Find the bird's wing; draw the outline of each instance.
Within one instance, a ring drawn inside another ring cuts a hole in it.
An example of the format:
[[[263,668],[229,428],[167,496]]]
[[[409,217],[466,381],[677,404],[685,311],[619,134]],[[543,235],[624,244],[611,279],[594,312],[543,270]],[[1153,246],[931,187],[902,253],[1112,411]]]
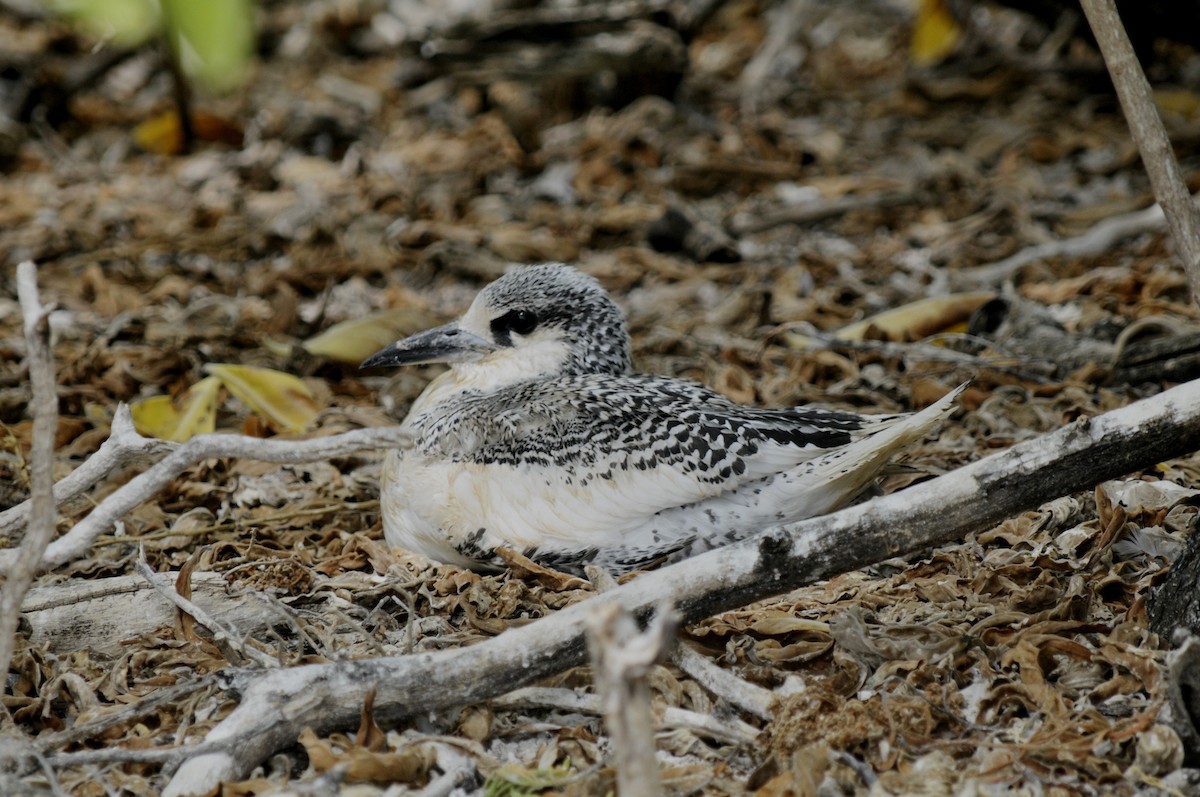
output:
[[[870,428],[883,427],[904,416],[890,416],[879,422],[851,413],[811,409],[765,410],[740,406],[699,385],[659,377],[587,375],[527,384],[484,395],[466,396],[415,422],[427,456],[459,465],[451,492],[466,525],[473,518],[488,518],[488,531],[516,545],[553,536],[565,542],[599,544],[646,525],[647,519],[666,509],[694,504],[767,478],[857,439]]]

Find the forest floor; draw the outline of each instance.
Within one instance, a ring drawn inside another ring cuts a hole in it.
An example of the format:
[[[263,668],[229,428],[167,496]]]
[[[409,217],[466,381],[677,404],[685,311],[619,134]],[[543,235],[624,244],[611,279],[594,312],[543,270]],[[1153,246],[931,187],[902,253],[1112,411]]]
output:
[[[14,265],[34,259],[44,300],[52,303],[60,409],[55,466],[59,478],[99,448],[118,403],[185,394],[215,364],[257,365],[298,375],[311,392],[308,436],[396,422],[437,367],[364,375],[352,364],[379,329],[360,330],[339,358],[302,347],[330,326],[388,310],[395,337],[451,319],[510,262],[568,261],[598,278],[628,313],[637,369],[702,381],[738,401],[776,407],[808,403],[873,412],[916,410],[971,378],[954,418],[904,458],[914,468],[884,483],[889,491],[1197,376],[1190,365],[1135,370],[1121,356],[1132,340],[1192,335],[1200,317],[1161,224],[1087,253],[1037,257],[1014,268],[985,268],[1035,246],[1073,238],[1154,201],[1099,58],[1080,41],[1042,48],[1035,25],[996,11],[957,56],[929,68],[912,64],[912,16],[889,4],[808,4],[804,20],[787,16],[793,4],[730,0],[694,28],[636,1],[604,22],[516,22],[486,36],[466,24],[419,35],[373,3],[325,1],[260,7],[259,63],[240,92],[195,100],[215,129],[187,155],[153,154],[136,144],[133,128],[172,106],[169,76],[153,50],[136,54],[27,125],[5,155],[0,196],[0,510],[27,498],[31,407]],[[672,665],[650,672],[654,704],[708,715],[728,733],[662,724],[657,741],[669,794],[1166,794],[1185,785],[1179,740],[1162,721],[1167,643],[1148,629],[1146,602],[1195,525],[1200,456],[1193,455],[1055,502],[948,546],[858,571],[685,627],[680,641],[777,696],[771,722],[738,713]],[[284,665],[466,646],[594,595],[591,584],[519,574],[478,575],[383,546],[378,511],[378,451],[303,466],[214,459],[193,467],[78,558],[39,577],[39,590],[134,576],[140,544],[153,570],[210,574],[228,597],[256,593],[269,616],[242,629]],[[156,795],[170,777],[157,762],[73,763],[71,752],[197,743],[237,702],[206,676],[232,666],[210,635],[158,609],[108,625],[28,618],[4,695],[7,733],[47,742],[48,766],[0,773],[0,792]],[[484,704],[401,722],[369,750],[347,730],[287,748],[223,794],[259,794],[291,784],[314,793],[378,794],[397,781],[419,790],[440,772],[434,756],[401,773],[386,754],[452,744],[471,765],[459,788],[500,793],[604,794],[614,786],[604,723],[567,706]],[[1151,70],[1185,174],[1200,185],[1200,55],[1165,47]],[[60,73],[89,53],[66,25],[0,12],[10,60]],[[215,428],[271,437],[280,427],[222,388]],[[190,682],[197,685],[84,739],[62,735]],[[63,510],[64,529],[138,470],[127,468]],[[909,308],[899,319],[838,340],[831,333],[891,308]],[[347,761],[376,756],[375,775],[317,780]],[[587,692],[590,673],[577,667],[543,685]]]

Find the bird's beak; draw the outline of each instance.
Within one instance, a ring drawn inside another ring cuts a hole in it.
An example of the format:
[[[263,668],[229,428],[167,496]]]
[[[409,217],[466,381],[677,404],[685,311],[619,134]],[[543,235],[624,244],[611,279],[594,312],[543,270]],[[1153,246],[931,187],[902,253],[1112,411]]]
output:
[[[433,363],[456,363],[477,361],[497,349],[495,344],[479,336],[461,329],[456,322],[421,332],[396,342],[373,354],[360,364],[360,368],[390,367],[402,365]]]

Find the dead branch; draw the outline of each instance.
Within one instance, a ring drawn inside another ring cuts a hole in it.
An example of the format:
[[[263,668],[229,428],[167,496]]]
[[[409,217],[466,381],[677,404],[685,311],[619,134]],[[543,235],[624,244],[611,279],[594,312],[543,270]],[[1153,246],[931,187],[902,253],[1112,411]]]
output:
[[[1182,739],[1193,765],[1200,752],[1200,707],[1196,698],[1197,688],[1200,684],[1200,638],[1185,630],[1179,629],[1171,641],[1175,648],[1167,655],[1166,697],[1168,710],[1167,717],[1170,724]]]
[[[86,554],[97,536],[111,528],[121,517],[158,493],[187,468],[206,459],[232,457],[288,464],[325,460],[367,449],[411,446],[411,435],[399,427],[376,427],[355,430],[337,435],[300,441],[265,439],[231,434],[210,434],[200,435],[175,448],[164,458],[107,497],[65,535],[48,546],[37,568],[52,568]],[[18,558],[13,550],[0,551],[0,576],[10,575]]]
[[[603,712],[602,700],[596,695],[579,693],[572,689],[541,687],[525,687],[495,699],[492,703],[493,708],[522,710],[551,708],[569,712],[599,714]],[[759,732],[753,725],[737,719],[722,720],[712,715],[666,705],[657,726],[661,729],[677,728],[718,740],[738,744],[750,744],[756,740]]]
[[[125,649],[121,642],[173,623],[174,607],[139,576],[128,575],[97,579],[73,579],[60,583],[34,587],[29,590],[20,610],[29,627],[28,640],[34,644],[46,644],[51,651],[59,656],[78,650],[87,650],[93,655],[116,657]],[[280,619],[263,608],[261,592],[232,590],[225,576],[215,572],[196,572],[191,575],[192,600],[220,623],[237,628],[244,634],[253,634]]]
[[[29,528],[18,551],[14,552],[0,599],[0,674],[7,674],[13,652],[21,604],[37,573],[37,566],[56,531],[56,515],[53,492],[53,452],[57,423],[57,397],[47,309],[40,304],[36,278],[36,267],[30,260],[18,264],[16,275],[18,296],[23,313],[34,418],[30,458],[31,505]]]
[[[698,653],[686,644],[679,644],[672,649],[670,657],[673,664],[714,695],[724,699],[737,708],[766,720],[773,719],[771,708],[773,695],[771,691],[743,680],[713,663],[710,659]],[[608,592],[618,586],[611,574],[601,568],[589,565],[583,569],[598,593]],[[588,710],[578,705],[573,710],[581,711]],[[520,692],[532,693],[533,689],[527,689]],[[514,698],[518,693],[513,692],[508,698]],[[743,723],[744,728],[751,727]],[[673,710],[668,708],[667,713]]]
[[[119,404],[111,424],[110,436],[92,456],[54,486],[54,501],[57,507],[77,497],[112,473],[144,457],[164,454],[176,448],[178,444],[168,441],[144,437],[138,433],[134,427],[128,405]],[[0,513],[0,535],[7,534],[23,527],[27,520],[32,501],[27,500]]]
[[[154,713],[197,691],[211,687],[217,680],[217,675],[210,674],[179,684],[158,689],[132,702],[92,720],[80,723],[70,728],[61,731],[39,735],[35,745],[36,749],[47,754],[78,742],[98,738],[107,730],[133,721]],[[178,751],[180,748],[165,748],[167,752]]]
[[[951,287],[958,290],[997,286],[1009,279],[1021,268],[1031,263],[1057,257],[1079,258],[1096,255],[1109,251],[1119,242],[1136,235],[1161,229],[1166,221],[1161,207],[1156,204],[1144,209],[1104,219],[1079,236],[1030,246],[996,263],[951,272],[949,276]]]
[[[614,603],[597,603],[585,617],[589,653],[594,680],[612,747],[619,794],[633,797],[654,797],[663,793],[656,756],[650,692],[646,677],[650,669],[661,657],[665,649],[674,639],[679,617],[665,604],[660,606],[649,626],[643,632],[634,616],[621,605]]]
[[[181,595],[174,587],[159,576],[150,566],[145,557],[143,545],[135,565],[138,572],[157,592],[211,632],[213,641],[231,664],[242,665],[252,662],[261,667],[278,666],[279,661],[274,657],[242,642],[243,636],[233,628],[217,620],[197,604]]]
[[[1192,289],[1193,300],[1200,306],[1200,213],[1193,203],[1166,131],[1158,114],[1150,87],[1117,11],[1115,0],[1081,0],[1081,4],[1112,79],[1133,138],[1139,150],[1156,198],[1164,211],[1178,255],[1182,261]]]
[[[436,764],[443,774],[431,780],[425,788],[416,793],[416,797],[446,797],[453,792],[458,785],[475,773],[477,769],[473,760],[450,744],[432,743],[436,753]]]
[[[687,645],[681,643],[672,651],[671,658],[672,663],[707,690],[738,708],[762,719],[770,720],[774,717],[771,708],[773,695],[771,691],[741,679],[713,663],[711,659],[697,652]]]
[[[243,699],[237,709],[210,732],[206,741],[225,743],[226,751],[192,758],[177,771],[164,793],[175,796],[208,793],[223,781],[241,777],[278,748],[294,743],[301,728],[331,729],[356,723],[365,694],[376,690],[376,717],[388,720],[489,699],[586,661],[581,621],[596,603],[617,602],[643,616],[666,599],[690,622],[844,572],[953,541],[1050,500],[1200,448],[1200,383],[1199,379],[1109,413],[1080,421],[914,487],[828,515],[768,530],[752,538],[675,564],[483,643],[462,649],[376,659],[303,666],[235,678]]]

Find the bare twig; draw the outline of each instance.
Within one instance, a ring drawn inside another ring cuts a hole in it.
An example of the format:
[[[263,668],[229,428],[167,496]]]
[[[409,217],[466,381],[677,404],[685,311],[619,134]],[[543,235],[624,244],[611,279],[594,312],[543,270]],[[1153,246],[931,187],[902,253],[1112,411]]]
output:
[[[80,723],[62,731],[40,734],[36,740],[36,747],[45,754],[84,740],[99,738],[103,732],[153,713],[192,693],[212,686],[217,680],[217,675],[211,674],[180,684],[160,688],[135,701],[87,722]]]
[[[1132,236],[1161,229],[1166,224],[1162,208],[1156,204],[1144,209],[1104,219],[1079,236],[1030,246],[996,263],[955,271],[950,274],[950,284],[956,289],[987,287],[1002,284],[1025,265],[1055,257],[1082,257],[1100,254],[1109,250],[1117,243]]]
[[[674,637],[679,618],[667,604],[662,605],[648,628],[641,632],[633,615],[618,603],[598,603],[584,616],[594,681],[600,697],[606,726],[612,743],[618,791],[624,797],[652,797],[663,793],[655,752],[650,692],[646,678],[649,670],[662,656]]]
[[[111,746],[103,748],[59,753],[47,756],[48,764],[57,771],[70,767],[92,764],[133,763],[161,763],[169,766],[189,756],[201,755],[219,748],[219,745],[207,742],[196,745],[142,749],[134,749]]]
[[[333,436],[300,441],[272,440],[229,434],[206,434],[195,437],[174,449],[169,455],[107,497],[69,532],[46,548],[38,567],[51,568],[86,554],[97,536],[106,531],[124,515],[159,492],[188,467],[209,458],[233,457],[280,463],[296,463],[331,459],[361,450],[411,446],[411,435],[399,427],[377,427],[356,430]],[[15,551],[0,551],[0,576],[9,574],[16,563]]]
[[[758,535],[667,567],[488,641],[467,648],[394,657],[295,667],[240,678],[241,703],[206,738],[224,744],[224,751],[190,759],[176,772],[165,793],[173,796],[211,792],[221,781],[241,777],[276,749],[294,743],[300,729],[346,727],[356,722],[366,692],[375,689],[377,717],[393,718],[490,699],[585,661],[581,621],[596,603],[618,602],[637,613],[647,613],[667,599],[690,622],[859,567],[955,540],[1052,499],[1200,448],[1200,379],[1095,418],[1081,420],[940,477],[836,513],[764,531]]]
[[[1155,106],[1151,89],[1138,61],[1134,50],[1118,14],[1114,0],[1081,0],[1082,6],[1111,76],[1134,140],[1139,150],[1156,198],[1163,209],[1178,253],[1190,282],[1194,301],[1200,305],[1200,213],[1193,203],[1166,132]]]
[[[678,644],[672,652],[671,659],[676,666],[710,692],[742,710],[766,720],[774,719],[771,707],[773,700],[772,692],[735,676],[712,662],[709,658],[700,654],[685,644]]]
[[[784,224],[809,225],[834,217],[865,209],[879,209],[912,204],[913,192],[908,191],[865,195],[852,195],[826,202],[814,202],[785,208],[762,215],[738,214],[727,223],[731,234],[738,236],[758,233]]]
[[[213,641],[232,665],[242,665],[251,661],[262,667],[276,667],[280,664],[276,658],[242,642],[240,635],[217,620],[202,608],[182,595],[170,584],[164,581],[149,565],[145,558],[145,551],[143,546],[136,564],[137,571],[156,591],[189,615],[198,623],[208,629],[212,634]]]
[[[24,317],[24,329],[28,347],[27,360],[31,383],[33,422],[30,462],[31,501],[30,524],[7,576],[0,599],[0,677],[6,677],[14,650],[16,630],[22,602],[37,573],[37,566],[56,530],[56,514],[53,493],[53,449],[57,423],[57,397],[47,309],[42,307],[38,296],[36,265],[26,260],[17,266],[17,290]]]
[[[138,433],[134,427],[128,404],[119,404],[111,424],[110,436],[92,456],[54,486],[54,500],[56,505],[60,505],[78,496],[114,472],[141,458],[162,454],[177,448],[178,444],[168,441],[144,437]],[[28,500],[0,513],[0,534],[6,534],[23,527],[26,522],[32,502]]]
[[[663,709],[659,724],[662,729],[677,728],[718,740],[740,744],[751,744],[758,736],[758,730],[748,723],[737,719],[719,719],[712,715],[668,706]],[[599,714],[603,713],[603,706],[599,697],[592,694],[581,694],[571,689],[540,687],[528,687],[511,692],[492,701],[492,707],[509,709],[554,708],[569,712]]]
[[[447,797],[465,780],[473,775],[478,770],[473,759],[452,745],[441,743],[433,743],[437,766],[443,774],[430,780],[429,784],[420,791],[416,793],[416,797]]]

